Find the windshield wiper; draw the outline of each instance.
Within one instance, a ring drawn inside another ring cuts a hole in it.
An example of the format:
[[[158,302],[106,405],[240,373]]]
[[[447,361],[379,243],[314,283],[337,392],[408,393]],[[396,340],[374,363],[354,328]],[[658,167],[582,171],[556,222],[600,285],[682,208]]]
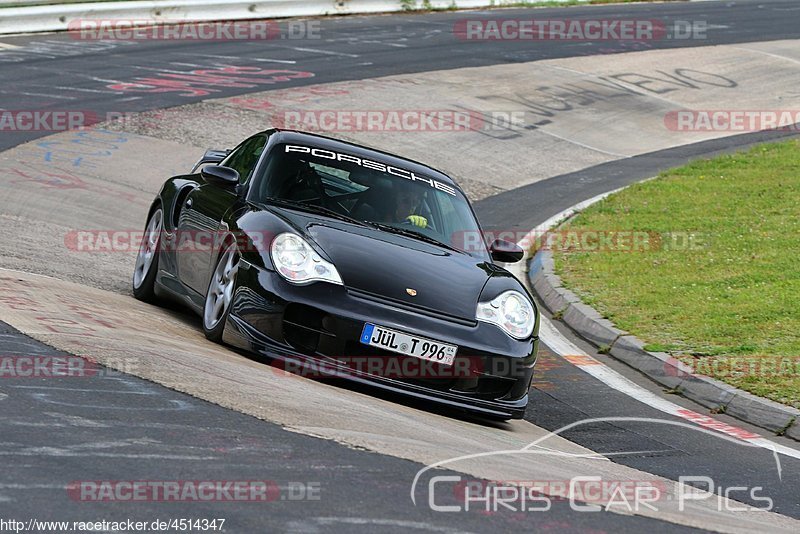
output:
[[[370,226],[367,222],[359,220],[326,207],[293,200],[273,197],[268,197],[263,200],[266,202],[270,202],[296,208],[314,213],[326,215],[340,220],[364,226]]]
[[[382,223],[372,222],[370,224],[384,231],[417,239],[433,245],[440,246],[459,253],[464,253],[463,251],[426,235],[410,229],[402,228]]]
[[[392,233],[409,237],[451,250],[460,253],[464,253],[463,251],[424,234],[411,230],[373,221],[359,220],[326,207],[293,200],[274,197],[266,197],[264,201],[296,208],[306,211],[326,215],[344,221],[362,226],[375,228]]]

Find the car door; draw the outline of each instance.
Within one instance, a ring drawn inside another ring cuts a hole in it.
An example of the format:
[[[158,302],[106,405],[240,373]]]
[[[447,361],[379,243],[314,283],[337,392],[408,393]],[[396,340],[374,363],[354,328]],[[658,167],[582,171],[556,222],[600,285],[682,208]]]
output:
[[[205,294],[215,259],[223,238],[229,228],[222,225],[225,214],[241,199],[236,188],[207,183],[202,183],[188,194],[183,202],[178,221],[178,246],[177,255],[178,276],[183,284],[201,294]],[[240,175],[240,188],[248,183],[259,161],[267,142],[267,135],[259,134],[245,141],[230,153],[219,165],[235,169]]]

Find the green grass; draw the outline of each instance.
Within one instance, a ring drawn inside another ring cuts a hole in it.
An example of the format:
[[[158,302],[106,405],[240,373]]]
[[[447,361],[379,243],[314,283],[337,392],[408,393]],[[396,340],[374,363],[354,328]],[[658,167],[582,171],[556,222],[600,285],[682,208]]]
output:
[[[644,231],[653,236],[694,236],[691,247],[662,247],[653,239],[651,250],[640,252],[570,250],[554,250],[556,270],[566,284],[586,302],[623,329],[635,334],[653,350],[668,351],[694,366],[696,370],[775,401],[800,407],[800,202],[800,141],[759,146],[749,151],[698,162],[661,174],[657,179],[632,186],[587,209],[565,225],[565,229]],[[660,243],[676,243],[667,239]]]

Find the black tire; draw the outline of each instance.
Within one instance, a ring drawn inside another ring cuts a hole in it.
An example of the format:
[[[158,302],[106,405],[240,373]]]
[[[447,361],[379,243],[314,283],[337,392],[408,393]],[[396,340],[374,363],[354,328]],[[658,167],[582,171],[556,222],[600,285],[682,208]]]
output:
[[[232,298],[236,288],[236,273],[238,269],[239,257],[238,250],[235,242],[230,242],[221,249],[209,282],[202,317],[203,328],[205,336],[212,341],[221,343],[226,322],[231,310]]]
[[[140,248],[137,257],[132,280],[132,288],[134,297],[139,300],[147,302],[154,302],[156,298],[154,292],[155,279],[158,271],[159,253],[163,227],[163,210],[159,204],[153,211],[148,219]]]

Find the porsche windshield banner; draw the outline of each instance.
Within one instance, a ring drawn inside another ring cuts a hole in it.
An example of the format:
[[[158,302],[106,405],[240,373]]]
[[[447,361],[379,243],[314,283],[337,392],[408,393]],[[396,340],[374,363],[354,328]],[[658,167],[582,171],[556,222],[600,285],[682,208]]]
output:
[[[415,175],[412,171],[402,169],[378,162],[332,151],[324,149],[305,146],[291,145],[286,145],[285,150],[286,153],[293,152],[309,154],[315,157],[355,164],[367,168],[409,180],[422,182],[427,184],[431,187],[449,194],[453,196],[457,196],[455,188],[449,185],[436,180]]]

